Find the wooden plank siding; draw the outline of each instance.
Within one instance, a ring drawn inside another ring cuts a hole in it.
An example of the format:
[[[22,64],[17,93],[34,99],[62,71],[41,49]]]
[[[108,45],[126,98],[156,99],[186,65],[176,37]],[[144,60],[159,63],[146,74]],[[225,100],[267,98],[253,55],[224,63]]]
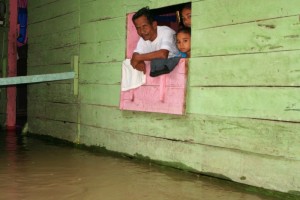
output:
[[[79,96],[73,96],[73,81],[63,81],[30,85],[28,97],[28,119],[30,133],[45,134],[75,142],[103,147],[109,150],[133,155],[141,155],[175,167],[213,175],[242,183],[285,192],[300,192],[300,186],[300,149],[299,145],[300,139],[300,72],[299,61],[300,43],[299,0],[290,0],[288,3],[284,0],[263,1],[257,0],[192,0],[192,55],[189,61],[189,72],[186,105],[187,113],[182,116],[164,114],[124,111],[118,110],[120,94],[121,64],[125,58],[126,48],[126,14],[134,12],[147,5],[152,9],[187,2],[183,0],[170,0],[162,1],[154,0],[140,1],[136,0],[104,1],[78,0],[31,0],[29,4],[29,74],[53,73],[71,70],[71,57],[79,54]]]
[[[28,29],[28,43],[29,47],[28,64],[28,74],[42,74],[64,72],[72,71],[71,61],[72,57],[79,54],[79,25],[80,19],[79,4],[79,0],[47,0],[41,1],[33,0],[28,3],[29,16]],[[45,83],[33,84],[28,86],[28,122],[33,132],[50,135],[60,138],[76,142],[77,138],[77,122],[79,109],[78,102],[78,97],[73,94],[73,80],[60,81]]]

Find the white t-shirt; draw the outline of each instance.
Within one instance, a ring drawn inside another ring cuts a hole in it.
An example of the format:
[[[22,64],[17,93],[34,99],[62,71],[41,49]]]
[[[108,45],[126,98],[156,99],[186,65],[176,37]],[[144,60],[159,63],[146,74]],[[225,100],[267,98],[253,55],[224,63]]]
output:
[[[155,40],[151,42],[150,40],[145,41],[143,38],[140,38],[134,51],[141,54],[148,53],[162,49],[165,49],[169,51],[168,59],[169,58],[174,57],[179,54],[177,53],[179,52],[176,46],[175,35],[175,31],[172,29],[166,26],[157,26],[157,36]]]

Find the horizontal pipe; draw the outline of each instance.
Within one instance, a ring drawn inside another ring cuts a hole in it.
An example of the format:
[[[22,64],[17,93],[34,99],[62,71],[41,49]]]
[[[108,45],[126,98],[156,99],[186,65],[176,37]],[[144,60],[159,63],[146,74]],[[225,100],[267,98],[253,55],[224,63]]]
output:
[[[48,74],[36,75],[20,76],[14,77],[0,78],[0,86],[10,85],[23,84],[34,83],[43,82],[54,81],[70,79],[74,79],[75,75],[75,73],[73,72],[66,72],[62,73],[58,73]]]

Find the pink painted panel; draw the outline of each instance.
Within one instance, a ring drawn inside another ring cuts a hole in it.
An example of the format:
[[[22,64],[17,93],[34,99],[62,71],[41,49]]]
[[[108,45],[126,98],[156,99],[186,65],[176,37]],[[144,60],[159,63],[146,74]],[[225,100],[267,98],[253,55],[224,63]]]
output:
[[[137,33],[134,25],[132,21],[132,16],[136,13],[131,13],[127,15],[127,41],[126,46],[127,44],[126,54],[126,58],[131,58],[134,50],[139,39],[139,37]]]
[[[156,77],[150,77],[149,75],[150,67],[149,62],[146,63],[147,69],[146,75],[147,79],[146,83],[140,87],[132,90],[121,92],[120,101],[120,110],[126,110],[139,111],[164,113],[177,114],[181,115],[185,113],[185,103],[186,85],[187,79],[186,60],[183,58],[172,72],[168,74],[163,75]]]
[[[8,77],[13,77],[17,75],[17,22],[17,18],[18,14],[17,5],[17,0],[10,0],[9,3],[9,22],[8,43]],[[16,121],[16,88],[15,86],[11,86],[7,88],[7,106],[6,125],[7,129],[15,129]]]

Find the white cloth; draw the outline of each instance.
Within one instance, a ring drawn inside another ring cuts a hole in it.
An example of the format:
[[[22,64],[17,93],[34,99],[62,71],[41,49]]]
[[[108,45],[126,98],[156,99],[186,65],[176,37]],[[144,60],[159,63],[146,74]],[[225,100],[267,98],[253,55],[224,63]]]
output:
[[[146,75],[142,72],[135,69],[134,69],[130,63],[130,59],[125,59],[122,64],[122,78],[121,87],[121,91],[125,91],[139,87],[144,84],[146,83]]]
[[[168,56],[169,58],[177,56],[179,52],[176,46],[175,35],[175,31],[172,29],[166,26],[157,26],[157,36],[155,40],[151,42],[150,40],[145,41],[143,38],[140,38],[134,51],[135,52],[142,54],[151,52],[156,51],[161,49],[165,49],[169,51],[169,55]]]

